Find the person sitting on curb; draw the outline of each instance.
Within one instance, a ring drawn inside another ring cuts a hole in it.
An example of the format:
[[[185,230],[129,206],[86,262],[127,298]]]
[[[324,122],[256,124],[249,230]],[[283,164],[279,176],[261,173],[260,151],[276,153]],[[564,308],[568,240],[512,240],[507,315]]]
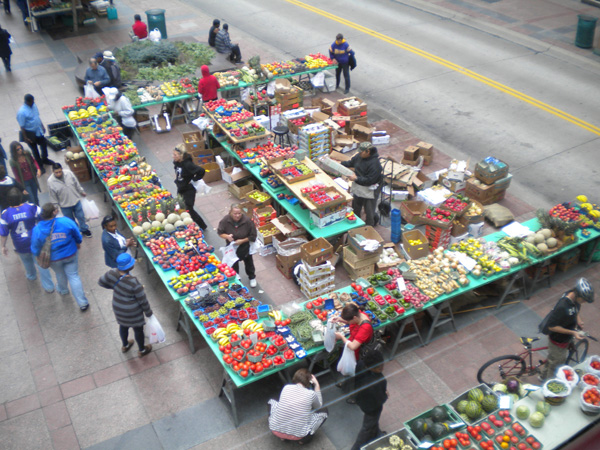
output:
[[[213,19],[213,24],[209,30],[208,41],[209,46],[214,48],[216,44],[215,43],[216,37],[220,27],[220,20],[218,19]]]
[[[227,58],[234,63],[240,63],[242,60],[240,48],[238,44],[232,44],[228,31],[228,24],[224,24],[223,29],[218,32],[215,41],[215,46],[218,53],[225,54],[229,54]]]

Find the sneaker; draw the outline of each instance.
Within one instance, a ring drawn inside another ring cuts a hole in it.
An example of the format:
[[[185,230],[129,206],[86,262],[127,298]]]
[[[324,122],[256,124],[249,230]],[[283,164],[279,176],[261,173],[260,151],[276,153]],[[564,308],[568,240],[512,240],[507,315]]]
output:
[[[131,349],[134,344],[134,340],[129,340],[127,346],[123,346],[121,349],[122,353],[126,353],[127,352]]]
[[[344,92],[344,94],[348,94],[349,93],[349,89],[345,89]]]
[[[80,309],[83,313],[84,312],[89,308],[89,304],[86,305],[82,306],[81,305]]]
[[[144,347],[144,350],[140,351],[138,351],[138,356],[141,358],[145,356],[151,352],[152,350],[152,346],[153,345],[149,344]]]
[[[544,377],[540,374],[539,375],[538,373],[537,378],[541,383],[544,383],[545,381]]]
[[[250,279],[250,287],[254,288],[257,287],[257,282],[255,277],[254,279]]]
[[[83,235],[88,238],[92,238],[92,234],[90,230],[84,230],[86,231],[82,231],[82,235]]]
[[[55,291],[54,289],[50,290],[48,290],[44,289],[46,293],[51,294],[55,292]]]

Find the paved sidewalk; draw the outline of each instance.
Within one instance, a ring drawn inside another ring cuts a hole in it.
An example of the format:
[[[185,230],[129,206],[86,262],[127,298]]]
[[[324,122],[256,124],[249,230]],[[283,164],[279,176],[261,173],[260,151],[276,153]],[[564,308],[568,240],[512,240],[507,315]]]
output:
[[[190,353],[184,333],[176,331],[177,308],[155,273],[147,274],[142,263],[134,271],[145,285],[152,307],[167,332],[167,341],[141,360],[134,351],[122,355],[109,292],[99,287],[95,281],[106,270],[101,249],[99,219],[91,222],[94,237],[84,241],[80,255],[80,270],[91,308],[82,314],[71,297],[45,293],[37,281],[26,281],[21,263],[14,253],[0,259],[0,335],[3,345],[0,351],[0,448],[24,450],[53,448],[57,450],[81,448],[207,449],[214,448],[280,449],[282,443],[268,432],[266,399],[277,396],[282,386],[276,377],[269,377],[238,393],[241,427],[235,428],[224,400],[218,396],[222,379],[222,367],[199,335],[195,334],[196,354]],[[450,327],[442,328],[428,347],[418,347],[416,342],[407,342],[399,356],[385,366],[392,398],[385,406],[381,426],[389,431],[403,427],[401,423],[440,402],[446,402],[475,383],[475,370],[492,355],[516,352],[519,347],[516,339],[547,313],[563,291],[582,273],[597,284],[600,278],[597,266],[581,267],[574,273],[557,277],[551,288],[539,291],[528,301],[507,306],[497,313],[488,309],[457,316],[458,333],[450,333]],[[164,5],[164,1],[117,1],[120,20],[112,23],[100,18],[95,32],[54,41],[47,33],[31,34],[21,23],[14,1],[12,17],[0,12],[0,22],[15,38],[12,75],[0,70],[0,136],[5,149],[17,135],[16,113],[25,93],[33,93],[46,125],[63,119],[60,108],[80,94],[72,79],[78,57],[85,59],[97,51],[125,44],[133,13]],[[568,44],[574,40],[577,13],[596,14],[597,9],[578,2],[514,1],[503,0],[494,2],[445,1],[425,4],[443,14],[471,20],[483,27],[492,25],[591,59],[598,58],[590,52]],[[309,448],[321,449],[350,448],[361,416],[358,408],[346,405],[330,376],[321,380],[326,401],[330,403],[330,417]],[[170,149],[181,140],[179,125],[170,133],[161,135],[145,132],[135,138],[141,153],[147,157],[169,189],[174,190]],[[170,38],[191,37],[204,42],[211,20],[197,6],[174,0],[168,3],[167,21]],[[301,297],[297,288],[278,273],[272,256],[256,260],[262,298],[277,305]],[[211,195],[198,201],[199,209],[214,227],[234,200],[222,182],[215,184]],[[421,139],[370,112],[371,119],[392,135],[392,144],[381,151],[395,156],[405,147]],[[246,37],[247,54],[260,54],[265,61],[283,56],[265,52],[256,38]],[[506,200],[519,218],[531,218],[534,208],[510,196]],[[105,214],[111,212],[96,184],[86,183],[84,187]],[[585,314],[592,333],[599,334],[600,311],[590,307]],[[435,168],[447,165],[448,157],[436,149]],[[340,269],[335,282],[341,286],[349,282]],[[211,229],[207,239],[217,247],[220,240]],[[62,154],[51,152],[50,157],[62,162]],[[48,199],[44,180],[41,202]],[[386,239],[390,231],[379,228]]]

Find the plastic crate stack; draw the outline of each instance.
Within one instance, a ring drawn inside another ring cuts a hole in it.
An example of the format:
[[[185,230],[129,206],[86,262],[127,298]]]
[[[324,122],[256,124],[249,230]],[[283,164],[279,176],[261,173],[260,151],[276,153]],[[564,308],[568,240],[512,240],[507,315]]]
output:
[[[306,151],[310,159],[313,159],[324,155],[328,155],[331,151],[331,130],[327,127],[320,124],[310,124],[298,129],[298,147],[302,150]]]

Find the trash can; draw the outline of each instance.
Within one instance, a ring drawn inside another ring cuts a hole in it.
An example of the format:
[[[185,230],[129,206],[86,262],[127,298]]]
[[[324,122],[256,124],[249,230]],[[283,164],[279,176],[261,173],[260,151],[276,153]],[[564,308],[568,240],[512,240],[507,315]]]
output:
[[[153,31],[156,27],[161,33],[161,38],[164,39],[168,38],[167,33],[165,18],[165,9],[152,9],[146,11],[148,26],[148,31]]]
[[[592,16],[581,14],[583,15],[578,15],[578,23],[575,41],[575,46],[582,48],[592,48],[596,24],[598,19]]]

